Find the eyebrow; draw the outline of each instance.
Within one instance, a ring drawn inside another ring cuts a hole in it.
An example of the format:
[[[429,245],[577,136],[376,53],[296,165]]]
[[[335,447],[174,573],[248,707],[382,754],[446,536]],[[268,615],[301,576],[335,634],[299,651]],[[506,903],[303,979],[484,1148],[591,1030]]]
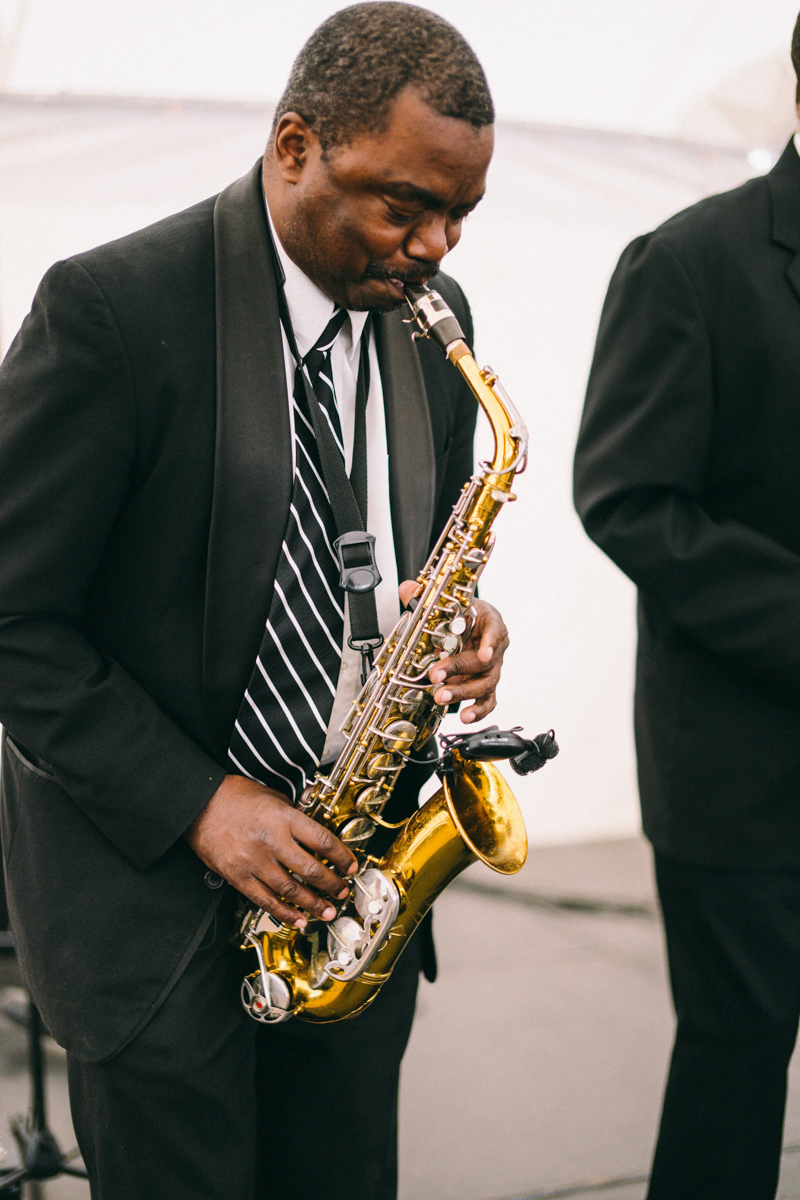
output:
[[[383,193],[388,194],[402,200],[415,200],[425,207],[435,209],[443,209],[447,207],[440,197],[407,181],[400,181],[394,182],[390,181],[382,183],[380,189]],[[456,207],[473,208],[483,197],[483,192],[476,198]]]

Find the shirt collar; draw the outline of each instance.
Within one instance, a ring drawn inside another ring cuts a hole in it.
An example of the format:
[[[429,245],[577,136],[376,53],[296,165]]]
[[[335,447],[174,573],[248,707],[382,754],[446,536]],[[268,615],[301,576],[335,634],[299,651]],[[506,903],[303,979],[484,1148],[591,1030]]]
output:
[[[285,276],[284,293],[299,353],[304,357],[322,334],[336,306],[291,259],[282,244],[276,230],[265,197],[265,204],[270,228],[278,256]],[[348,310],[349,321],[343,327],[340,340],[349,359],[354,358],[369,313]]]

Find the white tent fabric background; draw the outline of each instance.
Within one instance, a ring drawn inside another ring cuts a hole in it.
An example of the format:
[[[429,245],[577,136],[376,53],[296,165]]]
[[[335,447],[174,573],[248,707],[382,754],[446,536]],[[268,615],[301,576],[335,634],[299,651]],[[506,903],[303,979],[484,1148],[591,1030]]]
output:
[[[635,590],[584,536],[571,505],[571,459],[599,312],[610,272],[627,241],[703,195],[735,185],[751,173],[743,153],[651,138],[500,122],[487,198],[465,226],[463,239],[446,264],[469,295],[475,315],[478,358],[492,363],[531,431],[530,467],[516,488],[520,499],[497,519],[497,547],[481,589],[504,612],[512,637],[496,720],[536,733],[553,725],[562,748],[561,757],[540,774],[514,782],[534,843],[631,834],[638,824],[631,723]],[[269,114],[259,105],[61,98],[40,100],[7,96],[0,99],[0,341],[4,351],[28,309],[39,278],[53,261],[128,232],[210,195],[249,169],[264,144]]]
[[[684,114],[721,86],[729,102],[725,80],[776,54],[786,65],[791,32],[800,4],[790,0],[662,0],[657,4],[631,0],[576,0],[560,4],[544,0],[425,0],[425,6],[454,23],[476,50],[487,73],[499,114],[502,118],[673,135]],[[348,0],[306,0],[288,5],[281,0],[113,0],[0,0],[0,88],[29,92],[184,96],[277,102],[295,55],[316,26]],[[414,37],[414,5],[408,11],[409,37]],[[763,104],[763,89],[757,89],[759,106]]]

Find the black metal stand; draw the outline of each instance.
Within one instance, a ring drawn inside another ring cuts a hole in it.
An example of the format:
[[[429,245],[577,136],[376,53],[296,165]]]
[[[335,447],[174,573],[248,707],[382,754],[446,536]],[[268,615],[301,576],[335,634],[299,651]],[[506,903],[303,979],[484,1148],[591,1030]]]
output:
[[[28,1053],[30,1088],[30,1107],[27,1117],[20,1114],[11,1118],[10,1127],[19,1148],[21,1167],[0,1172],[0,1195],[8,1200],[17,1200],[21,1195],[21,1187],[24,1182],[48,1179],[64,1174],[88,1179],[85,1169],[70,1165],[69,1159],[77,1156],[77,1151],[64,1155],[60,1149],[55,1137],[47,1125],[45,1083],[45,1064],[42,1045],[43,1027],[40,1015],[33,1002],[29,1001],[26,1025],[28,1037]]]

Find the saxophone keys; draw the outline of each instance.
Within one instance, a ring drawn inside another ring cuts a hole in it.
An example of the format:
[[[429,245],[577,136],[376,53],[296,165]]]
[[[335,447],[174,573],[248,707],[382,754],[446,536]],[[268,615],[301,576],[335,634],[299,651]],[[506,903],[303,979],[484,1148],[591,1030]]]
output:
[[[418,709],[424,698],[424,693],[418,689],[405,689],[397,700],[398,709],[405,715],[411,715]]]
[[[380,734],[387,750],[397,752],[407,752],[413,744],[417,735],[417,727],[409,721],[399,720],[390,723]]]
[[[461,633],[466,629],[466,623],[463,618],[456,618],[450,622],[442,622],[434,628],[431,634],[432,641],[446,657],[458,652],[461,647],[461,639],[458,633],[453,630],[452,626],[457,623],[462,626]]]
[[[389,797],[389,793],[379,786],[370,786],[361,791],[358,795],[355,801],[355,806],[357,811],[362,814],[368,815],[374,812],[380,812]]]
[[[342,916],[328,926],[328,952],[331,959],[342,967],[348,967],[356,960],[361,959],[369,944],[370,939],[368,934],[360,923],[352,917]]]
[[[261,1023],[280,1023],[288,1019],[293,1014],[291,991],[286,981],[280,976],[274,973],[265,971],[262,966],[260,970],[245,978],[241,986],[241,1000],[249,1015]]]
[[[328,926],[327,945],[330,960],[325,968],[326,974],[335,980],[347,980],[357,978],[372,962],[389,936],[400,909],[400,894],[395,883],[381,871],[367,867],[353,878],[353,900],[356,912],[364,923],[344,914]]]
[[[342,829],[338,831],[337,836],[342,843],[350,847],[359,847],[369,840],[375,830],[375,823],[366,817],[352,819],[344,825]]]
[[[371,759],[366,768],[366,774],[369,779],[376,779],[391,773],[397,768],[397,761],[394,755],[387,753],[382,753],[376,755]]]
[[[308,785],[303,791],[302,795],[297,803],[297,807],[299,811],[306,811],[314,806],[316,799],[314,785]]]

